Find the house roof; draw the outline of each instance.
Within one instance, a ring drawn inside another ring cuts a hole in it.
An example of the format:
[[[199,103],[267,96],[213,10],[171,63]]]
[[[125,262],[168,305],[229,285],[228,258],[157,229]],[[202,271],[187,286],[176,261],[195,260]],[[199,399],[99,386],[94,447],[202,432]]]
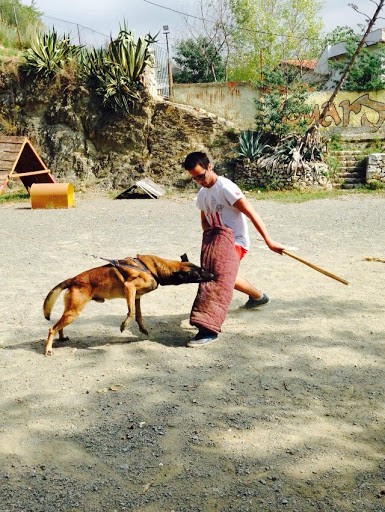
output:
[[[303,69],[314,70],[316,66],[317,62],[316,58],[313,60],[282,60],[279,65],[283,65],[297,67]]]

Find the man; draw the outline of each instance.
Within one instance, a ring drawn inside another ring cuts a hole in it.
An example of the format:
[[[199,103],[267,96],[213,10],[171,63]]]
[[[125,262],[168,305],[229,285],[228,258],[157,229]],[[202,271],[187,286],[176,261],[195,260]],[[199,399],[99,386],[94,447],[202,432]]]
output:
[[[196,181],[202,188],[198,191],[197,206],[201,211],[201,223],[203,230],[216,226],[222,226],[230,228],[233,232],[235,241],[235,250],[240,260],[244,257],[250,246],[247,221],[248,217],[272,251],[282,254],[284,246],[272,239],[269,234],[262,219],[235,183],[228,179],[216,174],[206,154],[202,152],[193,152],[186,156],[184,167],[189,173],[192,179]],[[269,303],[269,298],[242,276],[238,275],[233,288],[250,296],[242,308],[252,310]],[[201,328],[194,339],[189,342],[188,346],[193,347],[202,346],[216,340],[217,334]]]

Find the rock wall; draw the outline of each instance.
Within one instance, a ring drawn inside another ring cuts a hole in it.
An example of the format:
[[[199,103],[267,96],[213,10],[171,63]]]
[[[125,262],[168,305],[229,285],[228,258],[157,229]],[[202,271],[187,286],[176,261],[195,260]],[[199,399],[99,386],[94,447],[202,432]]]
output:
[[[3,134],[24,135],[29,138],[56,179],[70,182],[76,186],[95,186],[105,189],[125,189],[138,179],[148,176],[159,184],[182,186],[190,181],[181,165],[187,153],[197,150],[207,151],[212,157],[221,173],[229,171],[228,162],[235,156],[231,149],[236,143],[238,137],[230,124],[200,109],[155,100],[148,96],[129,113],[108,111],[102,106],[100,98],[91,90],[76,84],[75,80],[62,78],[48,86],[23,75],[1,73],[0,78],[0,124]]]
[[[273,190],[299,188],[297,189],[318,188],[331,188],[332,186],[328,178],[329,170],[327,165],[321,162],[306,163],[302,166],[295,167],[282,164],[273,167],[265,164],[264,159],[259,159],[255,161],[251,161],[248,159],[244,159],[235,165],[234,181],[247,188],[264,188]]]
[[[385,153],[373,153],[368,155],[366,165],[366,183],[378,182],[384,184],[385,184]]]

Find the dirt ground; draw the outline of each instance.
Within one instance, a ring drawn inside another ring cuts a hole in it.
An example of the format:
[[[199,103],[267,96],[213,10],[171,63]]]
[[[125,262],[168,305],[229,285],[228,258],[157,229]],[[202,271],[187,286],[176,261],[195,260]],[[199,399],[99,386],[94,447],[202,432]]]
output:
[[[118,328],[126,312],[124,300],[88,304],[79,319],[67,329],[68,342],[54,344],[54,356],[43,357],[43,345],[50,323],[43,318],[42,305],[47,292],[57,283],[84,270],[104,263],[83,253],[115,258],[148,253],[175,260],[186,251],[191,261],[198,263],[201,237],[199,215],[192,197],[151,200],[118,200],[77,194],[73,210],[31,210],[28,203],[6,203],[0,207],[1,324],[0,329],[0,512],[146,511],[151,512],[272,511],[385,512],[384,391],[385,306],[384,263],[364,260],[368,257],[384,258],[385,224],[385,196],[349,195],[297,204],[283,204],[270,201],[253,201],[275,239],[292,248],[292,252],[350,281],[347,287],[291,259],[268,251],[251,228],[253,247],[241,264],[241,272],[269,295],[272,302],[254,313],[238,309],[246,299],[236,291],[218,342],[200,349],[186,349],[186,342],[196,333],[187,320],[198,285],[162,287],[142,299],[142,309],[149,336],[140,334],[135,323],[123,335]],[[52,315],[54,322],[61,314],[63,301],[59,298]]]

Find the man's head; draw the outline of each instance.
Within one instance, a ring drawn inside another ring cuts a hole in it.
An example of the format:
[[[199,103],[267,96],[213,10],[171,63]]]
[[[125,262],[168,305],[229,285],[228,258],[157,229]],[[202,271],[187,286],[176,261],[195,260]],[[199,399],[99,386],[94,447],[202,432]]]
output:
[[[206,153],[197,151],[198,152],[193,152],[187,155],[187,156],[184,163],[184,167],[187,171],[191,171],[192,170],[198,165],[200,165],[203,169],[207,169],[210,164],[209,158],[208,157]]]
[[[193,152],[188,154],[186,158],[184,163],[184,167],[189,173],[192,179],[196,181],[200,185],[203,187],[211,187],[216,181],[217,177],[212,168],[212,166],[206,153],[202,152]]]

